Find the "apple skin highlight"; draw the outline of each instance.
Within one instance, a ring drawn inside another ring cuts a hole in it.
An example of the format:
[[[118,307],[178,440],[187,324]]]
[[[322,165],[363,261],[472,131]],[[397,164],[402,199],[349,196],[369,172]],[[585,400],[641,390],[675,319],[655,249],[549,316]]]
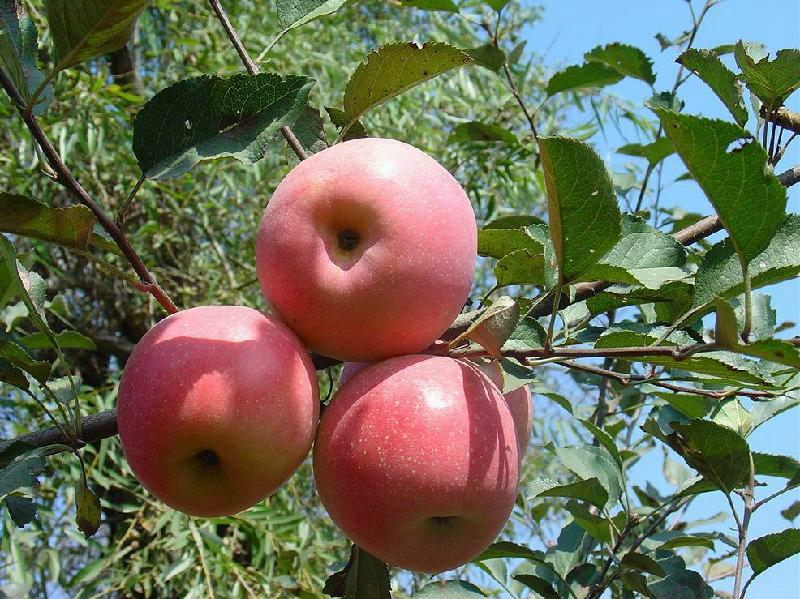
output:
[[[476,263],[477,229],[470,201],[456,180],[436,160],[410,145],[391,139],[365,138],[337,144],[302,161],[280,182],[263,215],[256,241],[257,272],[264,296],[273,309],[312,351],[341,360],[369,362],[422,351],[444,332],[461,310],[469,294]]]
[[[239,306],[210,306],[193,308],[171,315],[154,326],[137,345],[124,368],[118,395],[118,426],[124,453],[135,476],[149,492],[171,507],[191,515],[210,517],[233,514],[255,505],[283,484],[304,460],[311,446],[319,418],[319,395],[315,371],[305,348],[291,331],[279,321],[253,309]]]
[[[419,572],[436,573],[460,566],[481,553],[500,533],[513,508],[518,485],[518,452],[514,421],[502,394],[483,372],[467,362],[439,356],[411,355],[388,359],[357,372],[337,392],[322,417],[315,444],[313,463],[317,491],[332,520],[352,541],[388,564]]]

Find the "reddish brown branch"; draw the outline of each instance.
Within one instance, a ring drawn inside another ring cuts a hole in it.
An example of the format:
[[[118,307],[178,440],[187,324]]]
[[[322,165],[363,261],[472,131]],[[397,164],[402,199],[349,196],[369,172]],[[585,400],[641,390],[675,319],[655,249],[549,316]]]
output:
[[[209,4],[216,15],[231,42],[238,54],[247,71],[252,75],[259,73],[259,66],[253,61],[231,23],[227,15],[219,0],[209,0]],[[300,160],[308,159],[308,155],[293,132],[288,126],[283,126],[280,130],[287,143],[291,148]]]
[[[122,230],[91,197],[74,176],[66,165],[32,113],[25,110],[25,102],[3,69],[0,69],[0,83],[17,109],[56,175],[56,181],[74,195],[79,202],[90,209],[98,222],[116,243],[140,279],[147,292],[151,294],[166,311],[171,314],[178,311],[176,306],[159,285],[154,277],[132,246]]]

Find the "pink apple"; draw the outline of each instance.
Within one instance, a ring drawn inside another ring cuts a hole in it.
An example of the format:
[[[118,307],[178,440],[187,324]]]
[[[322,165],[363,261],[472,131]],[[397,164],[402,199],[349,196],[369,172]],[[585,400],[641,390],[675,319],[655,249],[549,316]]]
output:
[[[527,385],[506,393],[504,397],[514,420],[520,460],[527,452],[532,429],[533,408],[530,390]],[[496,362],[481,362],[475,361],[476,365],[487,375],[501,391],[504,385],[502,374]]]
[[[442,356],[408,355],[389,359],[357,372],[336,394],[321,419],[314,450],[314,471],[318,493],[332,520],[354,542],[387,563],[415,571],[434,573],[452,569],[472,559],[487,547],[501,531],[513,508],[518,480],[518,457],[513,418],[497,387],[472,364]]]
[[[256,241],[257,272],[265,298],[274,310],[312,350],[329,357],[353,361],[377,361],[386,357],[419,352],[431,344],[451,323],[463,306],[470,290],[476,259],[477,235],[474,213],[467,195],[453,177],[431,157],[410,145],[390,139],[367,138],[348,141],[324,150],[299,163],[278,186],[264,213]]]
[[[148,491],[175,509],[193,515],[210,517],[231,514],[247,509],[277,489],[305,459],[313,440],[319,413],[318,389],[314,368],[303,345],[285,325],[251,308],[236,306],[195,307],[170,316],[153,327],[138,344],[124,368],[118,394],[118,425],[124,453],[135,476]]]

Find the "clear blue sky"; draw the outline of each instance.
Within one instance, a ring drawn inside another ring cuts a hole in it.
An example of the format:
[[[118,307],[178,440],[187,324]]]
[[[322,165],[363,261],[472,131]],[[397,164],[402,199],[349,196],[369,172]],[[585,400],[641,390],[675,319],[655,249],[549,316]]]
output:
[[[671,88],[676,74],[675,49],[662,52],[654,35],[660,32],[671,38],[685,30],[691,20],[685,0],[541,0],[535,3],[545,7],[544,20],[528,29],[528,48],[544,54],[546,64],[554,67],[580,63],[584,52],[598,45],[618,41],[634,45],[642,49],[654,60],[658,90]],[[710,10],[697,37],[695,48],[710,48],[742,39],[764,43],[771,52],[784,48],[797,48],[800,44],[800,0],[723,0]],[[800,409],[796,408],[776,418],[755,432],[750,439],[751,447],[759,451],[800,457]],[[748,592],[748,599],[800,598],[800,559],[796,556],[774,567],[755,580]],[[755,514],[749,531],[752,539],[791,526],[778,512],[800,498],[800,489],[784,495]],[[691,80],[679,91],[688,112],[729,119],[728,114],[720,102],[699,82]],[[795,280],[770,289],[779,320],[800,321],[800,281]],[[680,205],[688,210],[709,214],[712,210],[694,183],[687,182],[668,187],[665,199],[668,205]],[[690,510],[689,519],[710,516],[727,508],[721,493],[703,495]],[[598,150],[612,168],[618,169],[631,158],[613,154],[612,150],[623,143],[610,134],[610,138],[593,140]],[[640,82],[625,80],[611,89],[622,97],[641,102],[649,96],[648,87]],[[661,480],[661,455],[654,451],[652,457],[636,467],[634,475],[641,479]],[[776,170],[781,171],[800,162],[800,140],[796,140]],[[790,212],[800,212],[800,184],[790,191]],[[760,497],[779,488],[785,481],[765,478],[775,483],[757,491]],[[673,178],[686,170],[673,157],[670,172]],[[789,100],[792,110],[800,110],[800,91]],[[714,525],[730,531],[734,521],[729,518],[726,522]],[[733,584],[727,583],[718,587],[730,593]],[[796,336],[800,331],[796,326],[785,334]],[[693,4],[699,12],[703,0],[695,0]]]

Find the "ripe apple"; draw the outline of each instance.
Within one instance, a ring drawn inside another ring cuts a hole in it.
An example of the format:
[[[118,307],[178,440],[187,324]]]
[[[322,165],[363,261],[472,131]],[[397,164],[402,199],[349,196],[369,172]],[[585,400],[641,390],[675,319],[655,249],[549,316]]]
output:
[[[518,479],[518,457],[513,418],[497,387],[471,363],[440,356],[409,355],[389,359],[359,371],[337,392],[320,421],[312,461],[318,493],[332,520],[354,542],[387,563],[415,571],[435,573],[457,567],[475,557],[493,541],[509,517],[515,501]]]
[[[457,181],[429,155],[407,144],[391,139],[366,138],[348,141],[324,150],[299,163],[279,184],[263,215],[256,242],[257,272],[265,298],[277,314],[314,351],[333,358],[352,361],[373,361],[424,350],[448,327],[464,305],[470,289],[476,261],[477,235],[475,216],[469,200]]]
[[[318,388],[314,369],[306,350],[291,330],[275,319],[243,306],[209,306],[192,308],[169,316],[150,329],[137,345],[124,368],[118,394],[118,427],[124,453],[135,476],[148,491],[175,509],[192,515],[210,517],[233,514],[250,507],[278,488],[304,460],[312,443],[319,415]]]
[[[533,409],[530,390],[526,385],[503,395],[514,420],[520,460],[524,457],[527,452],[532,429]],[[502,375],[496,362],[476,362],[476,365],[483,371],[502,392],[504,386]]]

